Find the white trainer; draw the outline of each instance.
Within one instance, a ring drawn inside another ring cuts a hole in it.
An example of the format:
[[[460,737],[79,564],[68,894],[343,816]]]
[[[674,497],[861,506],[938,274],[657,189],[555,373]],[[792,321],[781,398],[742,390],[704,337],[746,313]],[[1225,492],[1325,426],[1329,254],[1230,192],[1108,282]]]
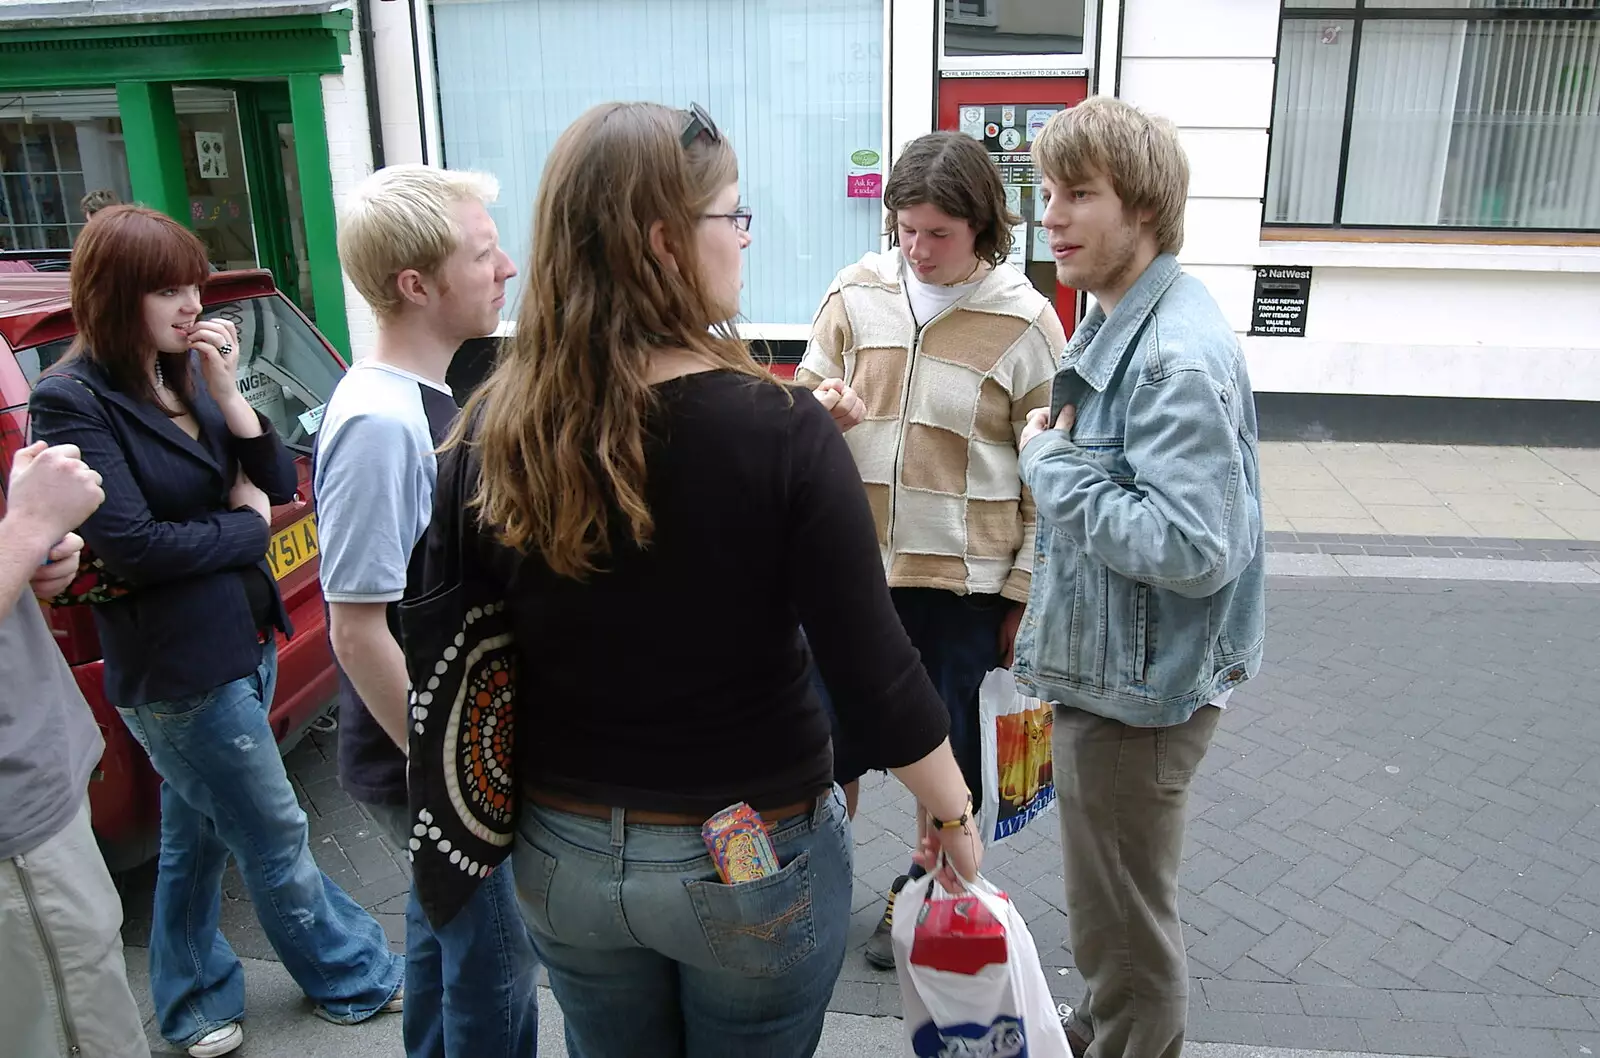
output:
[[[209,1033],[188,1048],[187,1053],[193,1058],[213,1058],[233,1052],[241,1046],[244,1040],[242,1025],[236,1022]]]

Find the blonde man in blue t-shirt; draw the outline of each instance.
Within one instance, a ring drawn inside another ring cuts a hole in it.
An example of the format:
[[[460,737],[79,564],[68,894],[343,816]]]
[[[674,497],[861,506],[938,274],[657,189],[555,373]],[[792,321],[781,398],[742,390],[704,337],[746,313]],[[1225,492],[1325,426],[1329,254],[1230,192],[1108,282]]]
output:
[[[368,810],[398,851],[412,847],[412,825],[406,808],[407,673],[392,610],[405,591],[410,554],[431,518],[436,466],[433,452],[455,418],[456,404],[444,378],[461,343],[494,332],[515,267],[499,245],[497,229],[487,210],[499,187],[492,176],[419,165],[398,165],[379,170],[359,186],[343,210],[338,242],[344,270],[378,318],[375,350],[351,368],[328,403],[318,434],[315,477],[321,548],[321,578],[333,648],[341,669],[340,782]],[[484,882],[459,914],[435,929],[412,894],[407,913],[407,990],[403,1032],[408,1058],[532,1057],[537,1041],[536,957],[519,913],[510,866],[505,865]]]

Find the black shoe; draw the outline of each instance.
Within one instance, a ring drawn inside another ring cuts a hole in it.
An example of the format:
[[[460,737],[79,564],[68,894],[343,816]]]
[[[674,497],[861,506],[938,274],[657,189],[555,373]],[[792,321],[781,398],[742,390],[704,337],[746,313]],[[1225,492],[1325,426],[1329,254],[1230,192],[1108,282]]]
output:
[[[865,957],[867,962],[876,969],[885,970],[895,969],[895,960],[892,939],[893,914],[897,895],[909,880],[909,875],[901,875],[893,883],[888,894],[886,907],[880,920],[865,947]]]

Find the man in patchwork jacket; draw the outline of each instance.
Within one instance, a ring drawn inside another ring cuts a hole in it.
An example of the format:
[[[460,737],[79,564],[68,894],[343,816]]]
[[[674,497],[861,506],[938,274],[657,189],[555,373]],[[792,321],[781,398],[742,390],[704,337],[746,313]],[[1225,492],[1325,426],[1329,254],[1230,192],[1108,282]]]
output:
[[[952,747],[975,797],[981,789],[978,689],[987,671],[1010,664],[1012,644],[1029,592],[1034,542],[1034,506],[1018,475],[1018,438],[1029,410],[1046,401],[1066,336],[1054,308],[1007,259],[1017,218],[1008,208],[998,171],[980,144],[961,133],[937,132],[912,142],[897,161],[884,192],[893,249],[870,254],[839,272],[820,307],[796,381],[817,392],[844,429],[873,508],[889,585],[902,621],[950,712]],[[904,762],[861,760],[834,727],[835,779],[845,785],[852,814],[860,774]],[[922,869],[912,866],[896,880],[865,957],[878,968],[894,967],[890,935],[895,893]]]

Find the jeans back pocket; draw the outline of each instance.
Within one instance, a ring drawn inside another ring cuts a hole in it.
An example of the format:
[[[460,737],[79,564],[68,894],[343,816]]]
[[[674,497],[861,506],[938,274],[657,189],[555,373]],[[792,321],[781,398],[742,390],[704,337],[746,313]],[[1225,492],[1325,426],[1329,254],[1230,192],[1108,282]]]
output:
[[[550,891],[557,865],[557,858],[529,840],[524,829],[515,839],[510,862],[512,867],[519,910],[528,926],[535,931],[553,937],[549,912]]]
[[[761,979],[778,976],[816,949],[816,937],[808,849],[770,877],[734,885],[698,880],[685,882],[695,914],[712,955],[721,969]]]

